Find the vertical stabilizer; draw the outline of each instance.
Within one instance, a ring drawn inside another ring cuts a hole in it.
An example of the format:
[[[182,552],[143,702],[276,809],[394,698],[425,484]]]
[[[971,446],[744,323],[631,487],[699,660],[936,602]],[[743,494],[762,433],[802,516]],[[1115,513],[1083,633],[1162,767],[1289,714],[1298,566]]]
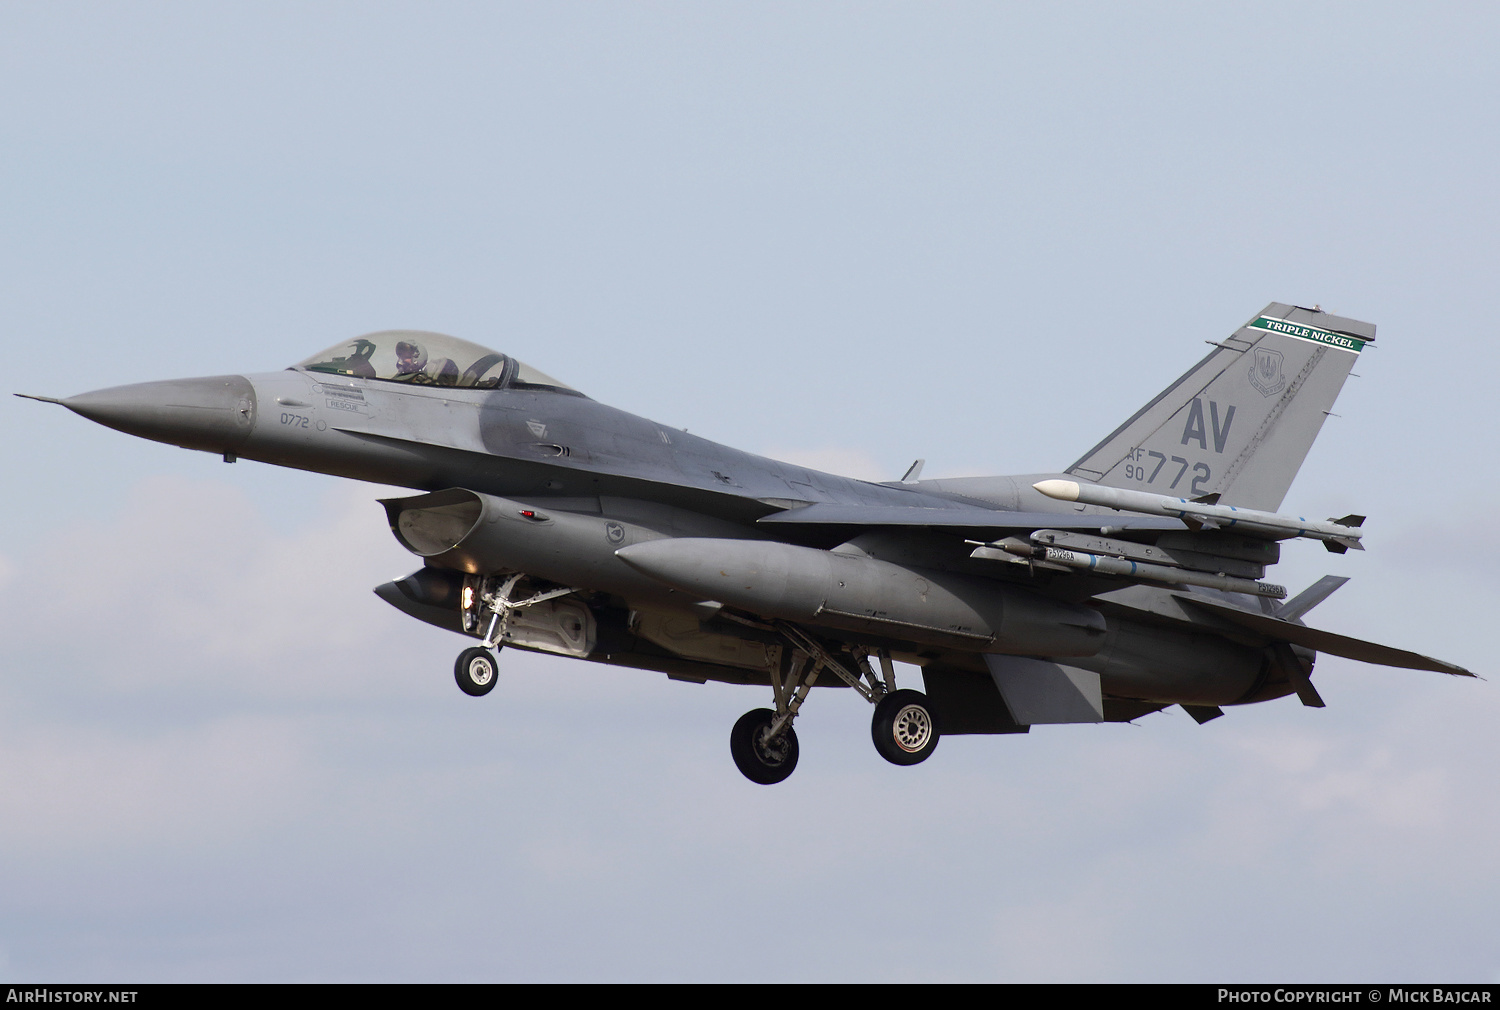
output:
[[[1361,350],[1375,338],[1375,326],[1312,309],[1272,303],[1068,469],[1067,474],[1107,486],[1152,491],[1187,499],[1217,493],[1222,504],[1277,511]]]

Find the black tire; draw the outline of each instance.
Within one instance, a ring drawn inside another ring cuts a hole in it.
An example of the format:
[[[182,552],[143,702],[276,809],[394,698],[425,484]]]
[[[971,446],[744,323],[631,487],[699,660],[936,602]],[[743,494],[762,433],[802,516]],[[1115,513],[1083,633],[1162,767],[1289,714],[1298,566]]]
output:
[[[746,778],[758,784],[774,784],[785,780],[796,767],[799,751],[795,730],[789,726],[778,739],[767,746],[762,741],[762,735],[775,719],[775,713],[768,709],[757,709],[747,713],[738,720],[732,730],[730,740],[731,751],[735,764]]]
[[[465,650],[460,654],[455,664],[455,678],[459,688],[467,695],[478,697],[489,693],[494,687],[498,679],[498,665],[496,657],[486,648],[474,647]]]
[[[877,704],[872,721],[872,737],[877,750],[886,760],[898,765],[915,765],[927,759],[934,751],[940,736],[926,696],[920,692],[909,690],[899,690],[888,695]]]

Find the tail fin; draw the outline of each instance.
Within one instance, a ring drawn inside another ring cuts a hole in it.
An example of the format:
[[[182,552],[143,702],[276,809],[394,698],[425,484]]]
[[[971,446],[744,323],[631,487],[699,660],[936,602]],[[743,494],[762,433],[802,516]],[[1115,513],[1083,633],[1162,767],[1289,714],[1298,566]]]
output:
[[[1068,469],[1068,474],[1106,486],[1155,491],[1187,499],[1216,493],[1222,503],[1276,511],[1283,499],[1364,345],[1374,340],[1376,326],[1306,308],[1272,303]]]

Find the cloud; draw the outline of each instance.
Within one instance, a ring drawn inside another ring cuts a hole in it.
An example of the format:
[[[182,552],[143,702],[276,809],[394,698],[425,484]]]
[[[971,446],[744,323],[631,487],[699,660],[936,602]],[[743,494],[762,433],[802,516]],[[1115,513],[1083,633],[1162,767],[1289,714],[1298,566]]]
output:
[[[0,623],[12,641],[49,639],[70,644],[60,655],[38,650],[22,677],[44,663],[54,672],[88,677],[102,690],[123,690],[211,683],[254,694],[346,695],[382,682],[368,662],[372,643],[386,656],[412,654],[415,643],[432,641],[369,591],[376,585],[421,566],[395,543],[374,500],[383,489],[341,483],[290,531],[274,529],[240,490],[228,484],[153,476],[133,487],[118,513],[66,529],[10,562],[10,577],[0,588]]]
[[[0,822],[0,847],[15,856],[21,853],[50,860],[87,858],[104,846],[115,860],[127,852],[189,853],[228,844],[279,826],[290,795],[299,792],[298,770],[307,760],[289,723],[245,714],[143,734],[117,728],[51,722],[35,727],[10,727],[0,745],[0,806],[10,814]]]

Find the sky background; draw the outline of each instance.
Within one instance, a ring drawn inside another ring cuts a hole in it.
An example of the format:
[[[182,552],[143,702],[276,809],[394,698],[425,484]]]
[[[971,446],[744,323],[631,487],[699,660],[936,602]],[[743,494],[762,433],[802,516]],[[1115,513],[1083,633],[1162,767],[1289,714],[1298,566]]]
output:
[[[1369,514],[1365,554],[1289,544],[1272,577],[1296,591],[1327,572],[1353,577],[1309,622],[1490,672],[1497,604],[1494,291],[1500,230],[1500,15],[1491,4],[397,4],[8,2],[0,11],[0,391],[61,395],[151,379],[275,370],[367,330],[422,327],[497,347],[607,403],[743,448],[870,479],[895,479],[919,456],[929,477],[1063,468],[1271,300],[1319,306],[1380,326],[1285,502],[1301,515]],[[1176,708],[1127,725],[1043,727],[1024,737],[948,737],[925,765],[896,769],[870,747],[868,706],[846,691],[813,696],[799,719],[799,770],[773,789],[744,781],[727,753],[730,725],[764,693],[507,651],[500,687],[482,700],[460,695],[450,669],[463,640],[402,616],[369,590],[419,566],[391,537],[375,500],[390,490],[130,439],[51,406],[4,395],[0,412],[0,981],[645,980],[1500,981],[1500,701],[1494,684],[1320,659],[1321,711],[1284,698],[1199,726]]]

